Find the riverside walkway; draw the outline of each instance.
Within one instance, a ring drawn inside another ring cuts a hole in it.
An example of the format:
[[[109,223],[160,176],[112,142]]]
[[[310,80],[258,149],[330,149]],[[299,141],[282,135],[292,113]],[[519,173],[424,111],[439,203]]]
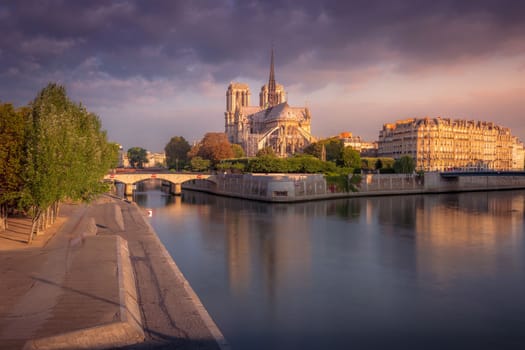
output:
[[[147,221],[141,209],[134,204],[103,196],[90,206],[78,205],[69,210],[67,221],[62,217],[47,233],[48,237],[38,237],[34,246],[25,247],[22,243],[0,237],[0,349],[107,349],[111,348],[138,349],[229,349],[229,346]]]

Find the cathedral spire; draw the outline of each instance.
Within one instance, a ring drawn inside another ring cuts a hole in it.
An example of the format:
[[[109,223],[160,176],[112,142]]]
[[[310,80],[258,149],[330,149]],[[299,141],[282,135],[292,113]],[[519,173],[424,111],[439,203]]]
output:
[[[272,45],[271,56],[270,71],[268,87],[268,103],[269,107],[271,107],[277,104],[277,97],[276,86],[274,68],[274,52],[273,47]]]

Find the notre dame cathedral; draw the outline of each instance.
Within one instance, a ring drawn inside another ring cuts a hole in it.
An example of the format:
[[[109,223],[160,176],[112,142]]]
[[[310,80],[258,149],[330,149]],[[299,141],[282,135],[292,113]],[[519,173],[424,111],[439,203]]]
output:
[[[255,156],[258,151],[266,147],[271,147],[277,156],[284,157],[300,151],[315,140],[311,133],[311,117],[308,107],[290,107],[286,101],[286,93],[283,86],[275,82],[273,49],[271,57],[269,81],[261,89],[259,96],[259,106],[250,106],[250,90],[248,84],[238,83],[230,83],[226,95],[225,131],[230,142],[241,145],[247,156]]]

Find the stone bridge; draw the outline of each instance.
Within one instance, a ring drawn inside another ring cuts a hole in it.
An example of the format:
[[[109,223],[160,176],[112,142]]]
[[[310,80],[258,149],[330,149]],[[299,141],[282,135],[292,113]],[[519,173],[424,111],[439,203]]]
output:
[[[161,172],[157,173],[138,172],[134,173],[117,173],[104,176],[104,180],[119,182],[125,184],[125,195],[133,195],[134,185],[139,182],[156,179],[166,181],[170,183],[170,193],[177,195],[181,193],[181,184],[184,182],[195,179],[208,179],[214,175],[209,174],[199,173],[163,173]]]

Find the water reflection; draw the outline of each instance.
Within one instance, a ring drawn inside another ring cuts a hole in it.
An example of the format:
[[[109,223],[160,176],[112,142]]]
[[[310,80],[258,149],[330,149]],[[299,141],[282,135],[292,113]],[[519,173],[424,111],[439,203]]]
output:
[[[159,190],[135,194],[138,204],[154,209],[153,226],[235,349],[300,348],[348,348],[350,343],[357,348],[383,348],[393,343],[406,348],[476,348],[505,346],[508,339],[525,341],[521,335],[525,303],[519,294],[525,293],[525,258],[523,232],[525,191],[363,198],[289,204],[271,204],[220,197],[194,192],[184,192],[182,198],[165,197]]]
[[[303,218],[307,215],[319,215],[303,206],[269,205],[263,203],[211,196],[194,192],[183,193],[182,202],[202,207],[207,207],[211,210],[199,210],[200,215],[205,216],[205,220],[198,222],[201,226],[200,231],[204,234],[212,231],[212,227],[222,227],[224,231],[224,245],[229,285],[230,289],[234,295],[240,295],[244,293],[252,286],[260,283],[265,290],[265,296],[270,300],[268,305],[275,305],[271,301],[275,296],[276,290],[286,281],[293,279],[307,280],[310,261],[310,240],[305,238],[310,230]]]

